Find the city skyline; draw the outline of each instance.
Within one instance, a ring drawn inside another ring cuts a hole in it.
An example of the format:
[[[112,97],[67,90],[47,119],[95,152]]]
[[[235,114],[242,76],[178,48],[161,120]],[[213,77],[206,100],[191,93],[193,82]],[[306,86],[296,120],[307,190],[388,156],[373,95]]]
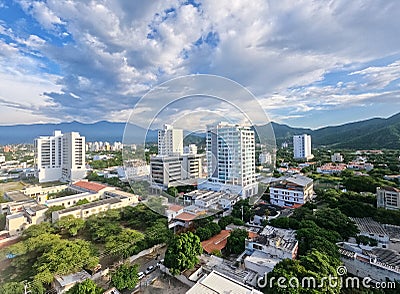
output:
[[[397,37],[400,25],[396,13],[400,5],[397,1],[357,2],[349,4],[343,1],[328,3],[305,1],[294,4],[290,1],[275,3],[264,1],[230,3],[226,1],[189,1],[185,2],[169,1],[146,3],[98,2],[22,1],[0,1],[0,77],[3,82],[0,86],[0,125],[5,125],[77,121],[88,123],[103,120],[125,122],[136,103],[147,91],[168,80],[182,75],[201,74],[221,75],[243,85],[253,93],[272,121],[298,127],[315,128],[378,117],[388,117],[399,111],[400,45]],[[208,106],[193,103],[193,110],[203,109]],[[156,107],[158,101],[146,106]]]

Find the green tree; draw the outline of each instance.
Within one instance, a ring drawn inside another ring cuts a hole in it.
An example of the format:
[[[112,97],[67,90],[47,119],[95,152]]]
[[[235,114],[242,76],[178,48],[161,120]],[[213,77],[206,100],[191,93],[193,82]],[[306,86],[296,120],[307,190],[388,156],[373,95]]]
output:
[[[45,216],[47,220],[51,220],[52,218],[52,212],[61,210],[65,209],[65,206],[63,205],[59,205],[57,206],[53,206],[49,207],[45,213]]]
[[[114,255],[121,257],[126,258],[133,254],[137,251],[137,243],[144,239],[144,234],[135,230],[129,229],[123,229],[122,232],[117,235],[113,235],[106,238],[105,247],[107,251]]]
[[[24,284],[21,282],[6,282],[8,283],[1,284],[0,287],[0,294],[13,294],[24,293]]]
[[[200,241],[202,241],[210,239],[212,236],[212,234],[209,228],[207,227],[200,227],[196,230],[196,234],[200,239]]]
[[[244,221],[245,222],[249,222],[250,220],[254,215],[254,213],[250,204],[248,199],[244,199],[246,200],[241,200],[236,203],[233,207],[231,215],[235,218],[238,218]]]
[[[51,223],[47,222],[43,222],[37,225],[33,225],[24,230],[23,234],[23,238],[26,239],[33,237],[35,237],[48,233],[52,233],[55,231]]]
[[[178,196],[178,189],[175,187],[168,187],[167,192],[168,194],[174,197]]]
[[[319,226],[328,230],[331,230],[339,233],[344,240],[346,240],[350,237],[355,237],[359,231],[356,225],[345,215],[338,209],[325,208],[317,210],[316,215],[316,222]]]
[[[179,274],[184,270],[193,268],[199,261],[198,256],[203,252],[200,242],[200,238],[196,235],[191,232],[187,232],[173,237],[173,238],[168,246],[165,256],[164,265],[168,268],[173,275]]]
[[[231,232],[231,233],[227,240],[226,251],[229,253],[234,254],[238,254],[243,252],[245,248],[245,240],[248,236],[248,232],[246,230],[240,229],[236,229]]]
[[[81,205],[90,203],[90,201],[85,198],[83,199],[78,200],[74,206],[79,206]]]
[[[76,219],[73,215],[69,215],[63,217],[53,225],[58,228],[62,231],[67,231],[70,236],[75,236],[77,235],[79,230],[80,230],[85,226],[85,222],[83,219],[77,218]]]
[[[97,286],[95,282],[94,283],[91,279],[87,279],[83,281],[83,282],[75,284],[71,289],[66,292],[68,294],[102,294],[104,291],[101,287]]]
[[[93,216],[88,219],[87,219],[85,224],[85,228],[89,231],[91,239],[92,240],[96,242],[105,242],[106,238],[110,236],[118,235],[122,230],[122,229],[119,223],[104,217],[94,216]]]
[[[164,218],[159,218],[150,226],[146,229],[145,234],[145,240],[148,247],[149,247],[153,246],[157,244],[166,243],[172,238],[173,234],[168,228],[167,220]]]
[[[138,277],[138,265],[130,265],[129,263],[125,263],[118,267],[111,275],[111,284],[120,290],[129,289],[134,289],[137,284],[139,280]]]

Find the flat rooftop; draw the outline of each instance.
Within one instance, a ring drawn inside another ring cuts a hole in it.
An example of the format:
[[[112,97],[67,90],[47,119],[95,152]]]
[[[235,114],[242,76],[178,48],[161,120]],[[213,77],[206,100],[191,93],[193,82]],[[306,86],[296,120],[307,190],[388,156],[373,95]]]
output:
[[[262,292],[256,290],[251,287],[241,283],[236,280],[229,277],[217,271],[212,271],[212,272],[186,292],[188,294],[218,294],[222,293],[243,294],[262,294]]]
[[[59,214],[62,214],[70,212],[77,210],[82,210],[89,209],[100,206],[108,204],[114,204],[120,202],[121,202],[121,200],[116,198],[107,198],[109,199],[105,199],[96,201],[90,203],[68,208],[58,211]]]
[[[81,282],[86,279],[90,278],[90,274],[83,270],[82,271],[75,273],[63,276],[59,276],[57,275],[54,277],[56,280],[61,286],[62,287],[64,287],[71,284]]]
[[[68,201],[81,199],[92,196],[93,194],[89,192],[85,192],[83,193],[82,193],[66,196],[52,199],[46,200],[46,205],[50,206],[49,205],[57,203],[62,202]]]
[[[277,228],[270,226],[266,226],[260,234],[250,239],[254,242],[264,245],[271,246],[287,251],[291,252],[298,243],[296,239],[296,230],[290,230]]]
[[[19,191],[9,191],[4,193],[4,197],[6,197],[10,199],[11,201],[16,202],[21,202],[33,199],[27,196],[23,193]]]

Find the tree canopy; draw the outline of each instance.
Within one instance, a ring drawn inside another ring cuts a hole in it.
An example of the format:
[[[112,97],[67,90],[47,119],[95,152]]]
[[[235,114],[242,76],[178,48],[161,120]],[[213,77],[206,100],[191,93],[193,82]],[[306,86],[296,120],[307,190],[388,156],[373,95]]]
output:
[[[130,265],[129,263],[125,263],[121,265],[111,274],[111,284],[120,290],[129,289],[134,289],[137,284],[139,280],[138,277],[138,265]]]
[[[91,279],[87,279],[83,281],[83,282],[75,284],[75,285],[65,293],[70,294],[102,294],[104,291],[101,287],[97,286],[95,282],[94,283]]]
[[[192,268],[199,262],[198,256],[203,252],[200,242],[200,238],[196,235],[191,232],[187,232],[179,235],[174,236],[169,244],[165,255],[165,259],[164,263],[167,268],[169,268],[170,272],[175,275],[180,274],[184,270]]]

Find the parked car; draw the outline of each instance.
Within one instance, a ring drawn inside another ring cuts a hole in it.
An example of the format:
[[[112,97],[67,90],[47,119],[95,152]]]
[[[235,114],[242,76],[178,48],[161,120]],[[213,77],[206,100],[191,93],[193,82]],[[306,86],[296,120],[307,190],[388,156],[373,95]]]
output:
[[[154,271],[155,270],[155,266],[152,265],[148,267],[145,272],[145,275],[147,275]]]
[[[143,272],[138,272],[138,277],[140,281],[144,276],[145,276]]]

